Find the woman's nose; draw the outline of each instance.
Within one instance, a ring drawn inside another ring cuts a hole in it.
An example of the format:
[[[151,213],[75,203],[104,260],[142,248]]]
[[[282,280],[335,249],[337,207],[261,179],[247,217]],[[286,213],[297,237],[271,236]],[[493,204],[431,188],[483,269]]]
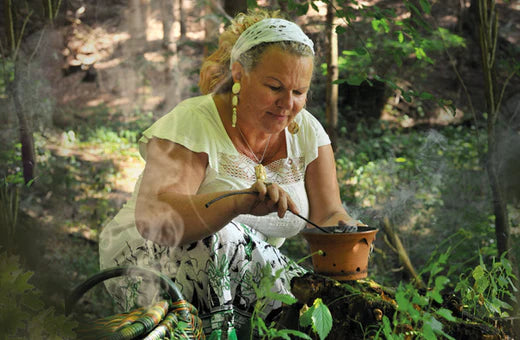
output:
[[[278,97],[277,105],[281,108],[285,110],[290,110],[292,109],[294,104],[294,100],[293,96],[291,92],[286,92],[281,95],[279,99]]]

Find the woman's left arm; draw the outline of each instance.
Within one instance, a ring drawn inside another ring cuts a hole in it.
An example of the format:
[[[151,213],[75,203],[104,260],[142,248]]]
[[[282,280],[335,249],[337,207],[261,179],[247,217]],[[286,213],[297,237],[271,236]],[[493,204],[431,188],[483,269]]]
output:
[[[337,178],[334,154],[330,144],[318,147],[318,157],[307,166],[305,177],[305,183],[310,208],[309,219],[315,223],[322,226],[349,225],[361,225],[363,224],[349,216],[342,205]]]

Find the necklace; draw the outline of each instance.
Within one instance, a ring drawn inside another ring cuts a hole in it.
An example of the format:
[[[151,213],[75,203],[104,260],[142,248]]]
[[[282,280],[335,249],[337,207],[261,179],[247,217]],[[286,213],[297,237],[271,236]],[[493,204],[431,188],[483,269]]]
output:
[[[265,147],[262,154],[262,156],[259,160],[258,158],[248,143],[240,128],[238,126],[238,130],[240,134],[242,139],[255,159],[258,164],[255,167],[255,174],[257,181],[265,182],[266,178],[267,178],[265,169],[263,165],[262,166],[262,161],[263,161],[272,136],[272,135],[269,136]]]

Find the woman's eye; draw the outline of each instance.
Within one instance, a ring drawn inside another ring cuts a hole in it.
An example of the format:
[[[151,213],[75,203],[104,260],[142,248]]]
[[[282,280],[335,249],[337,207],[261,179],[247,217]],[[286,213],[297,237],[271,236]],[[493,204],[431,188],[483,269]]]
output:
[[[275,91],[279,91],[281,88],[277,86],[266,85],[272,90]]]

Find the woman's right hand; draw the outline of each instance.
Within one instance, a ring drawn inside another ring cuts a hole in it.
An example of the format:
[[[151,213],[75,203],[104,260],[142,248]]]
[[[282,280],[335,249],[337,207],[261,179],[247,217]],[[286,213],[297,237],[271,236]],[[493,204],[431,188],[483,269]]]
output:
[[[239,214],[250,214],[258,216],[263,216],[273,212],[277,212],[279,217],[283,218],[287,210],[289,210],[294,213],[299,213],[296,205],[287,193],[276,183],[268,183],[261,181],[257,181],[250,187],[250,191],[258,193],[255,195],[238,195],[236,196]]]

